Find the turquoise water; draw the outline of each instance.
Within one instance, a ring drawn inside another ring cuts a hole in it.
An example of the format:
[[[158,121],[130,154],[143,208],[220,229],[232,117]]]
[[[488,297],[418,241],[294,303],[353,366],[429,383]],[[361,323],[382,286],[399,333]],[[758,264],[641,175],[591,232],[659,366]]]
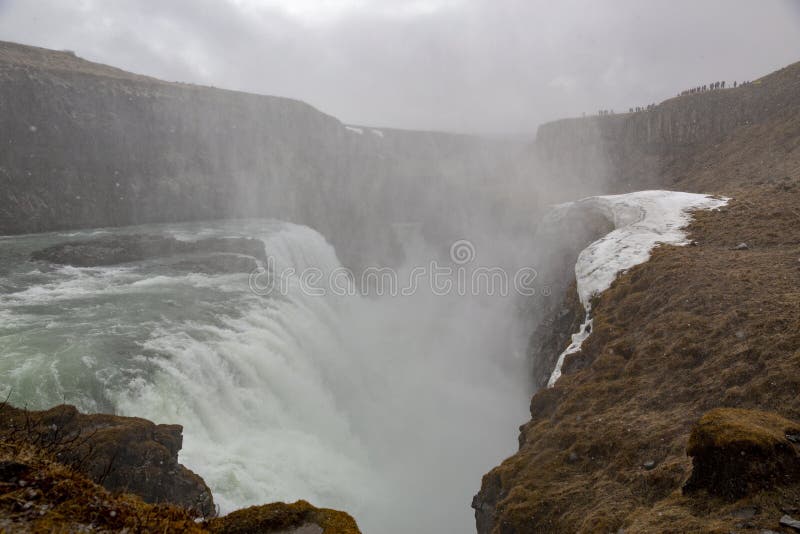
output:
[[[304,498],[318,505],[345,509],[354,514],[365,532],[464,532],[474,529],[470,499],[480,486],[480,476],[515,449],[515,428],[526,419],[529,390],[525,364],[520,358],[526,337],[523,329],[515,328],[511,301],[436,296],[423,291],[408,297],[312,296],[301,290],[298,281],[290,278],[285,294],[258,295],[251,291],[248,274],[210,275],[175,271],[162,259],[102,268],[57,267],[27,261],[31,252],[54,243],[110,233],[151,233],[191,240],[211,236],[241,236],[261,238],[275,269],[316,267],[325,273],[340,266],[334,249],[311,228],[275,221],[240,221],[162,225],[0,238],[0,393],[14,404],[42,409],[65,401],[87,412],[111,412],[185,426],[181,461],[205,478],[223,512],[249,504]]]

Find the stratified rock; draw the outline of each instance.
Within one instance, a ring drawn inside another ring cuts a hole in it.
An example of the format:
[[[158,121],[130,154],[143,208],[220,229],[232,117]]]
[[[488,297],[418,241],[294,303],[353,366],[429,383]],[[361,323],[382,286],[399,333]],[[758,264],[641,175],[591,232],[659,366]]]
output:
[[[787,439],[786,435],[798,432],[800,426],[774,413],[746,409],[720,408],[706,413],[693,428],[690,436],[687,452],[693,459],[692,473],[683,490],[688,493],[703,489],[714,495],[733,499],[742,497],[756,491],[794,482],[800,473],[800,455],[795,445]]]
[[[229,534],[360,534],[357,524],[351,516],[343,512],[329,509],[317,508],[302,500],[291,504],[283,503],[275,503],[259,506],[255,506],[235,511],[223,517],[216,518],[209,521],[205,525],[211,532]]]
[[[61,462],[81,472],[108,490],[135,494],[148,503],[171,503],[193,510],[208,518],[216,514],[211,491],[197,474],[178,463],[178,453],[182,446],[182,427],[178,425],[157,425],[145,419],[101,414],[81,415],[74,406],[62,405],[46,411],[36,412],[21,410],[3,405],[0,414],[2,420],[1,437],[27,441],[53,454]]]
[[[267,258],[262,240],[248,238],[208,238],[195,241],[184,241],[165,236],[132,234],[124,235],[104,236],[88,240],[60,243],[32,253],[31,260],[46,261],[51,263],[81,267],[107,266],[159,258],[166,258],[180,255],[220,253],[246,255],[263,261]]]

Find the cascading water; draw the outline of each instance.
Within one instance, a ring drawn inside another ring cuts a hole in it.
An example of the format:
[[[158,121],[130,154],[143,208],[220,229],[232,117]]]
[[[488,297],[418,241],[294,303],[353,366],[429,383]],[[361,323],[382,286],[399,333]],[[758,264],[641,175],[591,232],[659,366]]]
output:
[[[31,251],[67,239],[63,233],[2,239],[0,245],[0,372],[3,389],[14,404],[42,408],[66,401],[85,411],[113,412],[184,425],[183,463],[204,477],[223,513],[244,505],[303,498],[317,505],[345,509],[356,517],[365,533],[424,532],[465,532],[474,529],[470,501],[483,473],[515,449],[512,429],[524,420],[529,391],[527,367],[520,355],[525,342],[524,330],[515,328],[514,299],[434,294],[423,286],[411,295],[374,297],[308,294],[294,277],[287,278],[287,290],[263,296],[251,291],[246,274],[211,275],[176,272],[157,260],[110,268],[50,268],[26,261]],[[203,224],[159,225],[116,230],[110,232],[161,233],[184,239],[238,235],[262,237],[274,270],[315,268],[327,273],[339,267],[335,252],[319,233],[302,226],[259,220]],[[69,236],[69,240],[90,237],[89,231]]]

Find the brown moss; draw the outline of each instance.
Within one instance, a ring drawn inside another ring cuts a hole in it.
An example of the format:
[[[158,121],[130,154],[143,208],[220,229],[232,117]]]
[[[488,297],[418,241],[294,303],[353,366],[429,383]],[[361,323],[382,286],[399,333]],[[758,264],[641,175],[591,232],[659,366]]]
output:
[[[5,441],[0,448],[0,465],[15,465],[14,471],[0,469],[0,532],[66,532],[89,531],[119,531],[127,529],[133,532],[177,532],[198,533],[203,531],[194,521],[195,517],[185,509],[169,505],[149,505],[130,495],[114,495],[74,470],[54,461],[39,449],[25,444]]]
[[[800,508],[800,478],[751,486],[743,501],[699,491],[683,496],[682,487],[693,471],[686,449],[694,424],[711,409],[728,406],[765,411],[793,421],[800,421],[800,226],[800,166],[785,187],[771,183],[728,192],[735,197],[724,210],[697,213],[689,235],[699,246],[657,248],[649,261],[626,272],[594,302],[594,327],[581,352],[567,359],[564,374],[554,389],[537,392],[532,401],[532,420],[521,427],[520,450],[484,477],[482,487],[474,502],[482,532],[508,533],[551,532],[595,532],[594,525],[634,532],[729,532],[743,522],[731,514],[746,503],[758,507],[759,512],[749,523],[758,528],[777,530],[782,508]],[[732,418],[747,426],[750,439],[768,443],[786,439],[776,431],[761,430],[750,416]],[[751,245],[747,251],[732,250],[742,240]],[[751,475],[769,480],[768,471]],[[737,425],[730,425],[731,436],[737,435]],[[649,461],[656,462],[652,470],[643,467]]]
[[[112,532],[123,531],[149,533],[177,532],[196,533],[218,532],[231,533],[279,533],[307,524],[318,525],[324,534],[360,534],[354,519],[344,512],[316,508],[303,500],[292,504],[276,503],[235,511],[227,516],[200,523],[201,511],[170,504],[148,504],[132,494],[108,491],[79,470],[99,460],[89,453],[99,450],[109,454],[130,454],[129,448],[137,446],[131,440],[130,430],[147,429],[155,443],[168,449],[176,455],[180,447],[180,433],[170,425],[155,425],[147,420],[106,415],[83,416],[72,407],[60,406],[44,412],[27,412],[0,403],[0,532]],[[76,421],[81,421],[86,435],[69,430]],[[152,444],[145,444],[146,450],[152,450]],[[114,447],[113,436],[120,438]],[[100,429],[99,435],[90,431]]]
[[[135,494],[148,503],[169,503],[196,510],[203,516],[214,515],[215,509],[210,490],[201,478],[178,462],[178,453],[182,446],[182,428],[178,425],[157,425],[145,419],[104,414],[81,414],[74,406],[62,405],[43,411],[29,411],[2,404],[0,408],[0,439],[22,440],[56,456],[60,462],[70,466],[111,491],[118,491]]]
[[[273,532],[280,532],[296,528],[309,523],[317,525],[323,529],[323,534],[361,534],[353,518],[346,513],[334,510],[317,508],[305,501],[300,500],[294,503],[275,503],[247,508],[235,511],[223,517],[213,519],[205,524],[211,532],[230,534],[257,534]]]
[[[754,449],[767,450],[788,444],[787,434],[800,434],[800,425],[773,413],[761,411],[732,408],[717,408],[704,415],[693,429],[688,443],[687,452],[690,456],[697,456],[715,449]]]
[[[780,484],[792,484],[800,472],[800,457],[794,445],[786,436],[800,434],[800,426],[776,414],[762,411],[728,408],[719,408],[705,414],[692,430],[686,452],[693,458],[692,475],[684,487],[684,491],[691,492],[703,489],[712,494],[735,499],[762,489],[767,489]]]

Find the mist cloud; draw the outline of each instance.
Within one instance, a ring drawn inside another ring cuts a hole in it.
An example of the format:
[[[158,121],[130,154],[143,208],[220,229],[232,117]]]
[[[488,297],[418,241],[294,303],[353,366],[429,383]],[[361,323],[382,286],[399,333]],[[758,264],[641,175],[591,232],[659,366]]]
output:
[[[495,133],[533,132],[540,122],[605,109],[621,110],[669,98],[684,88],[717,80],[752,79],[800,58],[800,7],[791,0],[741,1],[721,0],[656,2],[569,0],[557,3],[537,0],[201,0],[87,0],[68,2],[57,0],[0,0],[0,39],[75,51],[79,56],[156,77],[301,99],[349,123],[408,128]]]

